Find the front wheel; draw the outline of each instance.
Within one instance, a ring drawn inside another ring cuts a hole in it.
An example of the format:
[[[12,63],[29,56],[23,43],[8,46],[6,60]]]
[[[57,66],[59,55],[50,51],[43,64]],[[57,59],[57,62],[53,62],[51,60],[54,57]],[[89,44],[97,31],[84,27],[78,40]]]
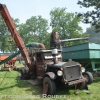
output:
[[[93,75],[89,72],[84,72],[83,75],[87,80],[87,84],[91,84],[93,81]]]
[[[43,80],[43,90],[46,84],[48,84],[48,88],[47,95],[54,95],[56,91],[56,86],[54,80],[52,80],[48,77],[45,77]]]

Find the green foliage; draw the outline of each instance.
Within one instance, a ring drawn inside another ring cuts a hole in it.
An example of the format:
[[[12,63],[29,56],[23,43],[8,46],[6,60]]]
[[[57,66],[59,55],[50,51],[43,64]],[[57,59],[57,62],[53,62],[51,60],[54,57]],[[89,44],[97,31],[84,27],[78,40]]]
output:
[[[59,37],[61,40],[66,39],[82,37],[86,36],[86,34],[83,34],[82,28],[79,26],[79,22],[80,23],[82,19],[78,17],[76,17],[74,13],[70,13],[66,12],[66,8],[53,8],[55,9],[51,10],[50,14],[51,20],[50,26],[52,27],[52,31],[56,30],[57,31],[59,32]],[[13,19],[13,21],[15,24],[16,28],[18,31],[25,44],[31,43],[32,42],[36,42],[43,43],[45,45],[46,49],[47,49],[51,48],[49,47],[50,39],[50,34],[52,34],[48,32],[49,27],[48,25],[48,21],[45,19],[41,17],[43,16],[33,16],[29,19],[27,19],[25,23],[21,24],[19,24],[19,19]],[[15,50],[17,47],[12,36],[10,35],[12,34],[8,34],[8,29],[5,24],[1,17],[0,18],[0,50],[4,52],[5,51],[15,51]],[[69,42],[71,43],[66,43],[66,44],[70,45],[74,44],[79,43],[81,42]],[[8,42],[9,39],[14,41],[11,44],[11,45]],[[12,44],[14,46],[11,46]]]
[[[96,31],[100,31],[100,0],[79,0],[77,4],[78,4],[82,7],[89,8],[90,7],[95,8],[91,11],[87,11],[86,13],[78,13],[78,16],[82,16],[83,18],[83,22],[86,23],[90,23],[94,26],[95,24],[96,30]]]
[[[12,52],[12,51],[15,51],[16,45],[9,31],[8,31],[8,27],[6,25],[2,17],[0,16],[0,51],[2,51],[2,52]],[[17,29],[19,27],[19,19],[13,19],[14,23],[15,23]],[[11,44],[8,41],[10,39],[10,40],[13,40],[13,43]],[[12,45],[12,46],[11,46]]]
[[[51,25],[53,32],[55,30],[59,32],[59,37],[62,41],[64,39],[77,38],[82,36],[82,38],[85,34],[83,36],[83,32],[82,29],[79,25],[80,21],[81,23],[81,18],[77,17],[76,17],[74,13],[70,13],[66,12],[66,8],[56,8],[52,10],[51,11],[50,13],[51,17],[51,21],[50,25]],[[75,42],[73,42],[75,43],[71,42],[66,44],[70,45],[75,44],[77,44]],[[78,43],[80,42],[76,42]]]
[[[8,31],[6,26],[3,20],[2,19],[1,15],[0,17],[0,50],[3,52],[10,50],[9,49],[8,43],[7,40],[8,35],[7,32]],[[8,48],[6,48],[7,46]]]
[[[48,36],[48,31],[47,33],[48,27],[48,21],[47,20],[42,18],[41,16],[36,16],[38,17],[34,16],[33,16],[29,19],[27,19],[26,23],[21,25],[19,29],[19,32],[22,38],[24,39],[25,43],[26,44],[32,42],[40,42],[46,45],[47,47],[48,42],[45,42],[45,40],[46,40]]]

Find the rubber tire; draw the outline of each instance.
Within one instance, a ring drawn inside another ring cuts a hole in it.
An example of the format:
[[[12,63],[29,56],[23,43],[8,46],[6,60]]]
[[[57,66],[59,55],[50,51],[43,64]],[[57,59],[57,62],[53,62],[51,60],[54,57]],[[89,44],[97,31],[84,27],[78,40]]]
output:
[[[47,95],[54,95],[56,91],[56,86],[54,80],[52,80],[48,77],[45,77],[43,80],[43,89],[45,85],[48,84],[48,90]]]
[[[88,82],[87,80],[87,84],[89,84],[93,83],[93,76],[90,72],[86,71],[88,72],[84,72],[83,75],[86,79],[87,77]]]
[[[26,80],[30,79],[31,77],[27,70],[23,68],[21,70],[21,79]]]

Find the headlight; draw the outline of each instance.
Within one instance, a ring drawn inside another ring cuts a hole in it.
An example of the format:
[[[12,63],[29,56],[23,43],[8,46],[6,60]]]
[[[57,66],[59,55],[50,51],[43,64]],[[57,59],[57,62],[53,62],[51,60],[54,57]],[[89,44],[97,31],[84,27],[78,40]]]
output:
[[[85,68],[83,67],[81,67],[81,71],[84,72],[85,72]]]
[[[58,76],[62,76],[63,74],[63,72],[59,70],[57,73]]]

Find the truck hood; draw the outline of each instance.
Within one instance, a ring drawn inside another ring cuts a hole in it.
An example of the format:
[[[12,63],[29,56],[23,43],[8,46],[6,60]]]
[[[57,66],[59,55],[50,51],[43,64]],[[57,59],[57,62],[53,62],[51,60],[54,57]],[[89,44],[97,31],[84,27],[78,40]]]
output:
[[[57,68],[64,67],[62,68],[75,66],[79,65],[79,63],[71,60],[67,61],[69,62],[59,62],[55,64],[51,64],[50,67],[55,67]]]

